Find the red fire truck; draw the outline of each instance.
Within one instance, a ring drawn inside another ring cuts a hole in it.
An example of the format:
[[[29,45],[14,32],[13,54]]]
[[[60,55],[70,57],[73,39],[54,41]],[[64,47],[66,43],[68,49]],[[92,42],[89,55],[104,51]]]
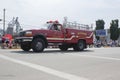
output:
[[[57,21],[48,21],[44,26],[44,27],[40,29],[28,30],[20,32],[18,37],[16,38],[16,42],[20,44],[22,50],[23,49],[25,51],[29,51],[31,49],[35,52],[41,52],[46,48],[49,46],[58,46],[60,50],[65,51],[69,49],[67,48],[73,48],[73,50],[78,51],[83,51],[86,47],[87,49],[87,45],[89,45],[93,44],[93,31],[89,30],[90,29],[88,25],[77,24],[71,23],[61,24]],[[82,29],[85,28],[87,29]]]

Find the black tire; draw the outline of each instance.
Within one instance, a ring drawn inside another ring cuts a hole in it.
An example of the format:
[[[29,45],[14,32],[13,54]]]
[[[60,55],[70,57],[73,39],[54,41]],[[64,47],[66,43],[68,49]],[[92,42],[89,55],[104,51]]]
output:
[[[29,43],[21,43],[21,45],[20,45],[22,50],[27,51],[28,51],[32,48],[31,47]]]
[[[73,49],[76,51],[83,51],[85,48],[85,44],[86,46],[85,41],[81,40],[79,40],[78,43],[73,46]]]
[[[33,40],[32,45],[31,45],[34,52],[42,52],[43,51],[45,47],[45,43],[42,39],[38,38],[37,38]]]
[[[68,46],[66,45],[60,45],[59,48],[61,51],[67,51],[68,50]]]

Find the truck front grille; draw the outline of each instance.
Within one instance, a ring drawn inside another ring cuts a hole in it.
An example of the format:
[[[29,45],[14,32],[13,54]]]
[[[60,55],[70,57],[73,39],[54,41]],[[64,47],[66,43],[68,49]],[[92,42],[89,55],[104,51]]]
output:
[[[25,36],[25,32],[20,32],[19,35],[20,37]]]

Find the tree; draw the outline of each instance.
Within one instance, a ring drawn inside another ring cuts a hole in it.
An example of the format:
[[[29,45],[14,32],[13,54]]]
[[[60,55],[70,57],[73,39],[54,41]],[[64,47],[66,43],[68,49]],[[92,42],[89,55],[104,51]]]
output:
[[[104,29],[105,22],[103,21],[105,20],[100,20],[100,19],[96,21],[96,26],[95,30],[99,30]],[[96,39],[99,40],[100,39],[99,36],[96,36]],[[96,34],[95,33],[95,35],[96,35]]]
[[[110,38],[115,41],[116,40],[118,39],[120,34],[118,26],[119,26],[119,20],[117,18],[116,20],[112,20],[112,22],[110,24]]]

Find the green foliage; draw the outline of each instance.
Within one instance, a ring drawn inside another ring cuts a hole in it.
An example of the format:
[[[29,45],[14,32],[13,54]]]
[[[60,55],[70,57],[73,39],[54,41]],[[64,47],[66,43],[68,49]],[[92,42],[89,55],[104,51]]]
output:
[[[112,22],[110,24],[110,38],[113,40],[117,40],[118,39],[120,34],[118,26],[119,26],[119,20],[117,18],[116,20],[112,20]]]
[[[104,28],[105,23],[104,20],[100,20],[100,19],[96,21],[96,26],[95,30],[99,30],[104,29]],[[96,36],[97,41],[98,40],[100,39],[99,36]],[[94,34],[96,35],[96,33]]]
[[[120,33],[120,27],[119,29],[119,35]]]
[[[103,21],[105,20],[97,20],[96,23],[96,30],[104,29],[105,22]]]

